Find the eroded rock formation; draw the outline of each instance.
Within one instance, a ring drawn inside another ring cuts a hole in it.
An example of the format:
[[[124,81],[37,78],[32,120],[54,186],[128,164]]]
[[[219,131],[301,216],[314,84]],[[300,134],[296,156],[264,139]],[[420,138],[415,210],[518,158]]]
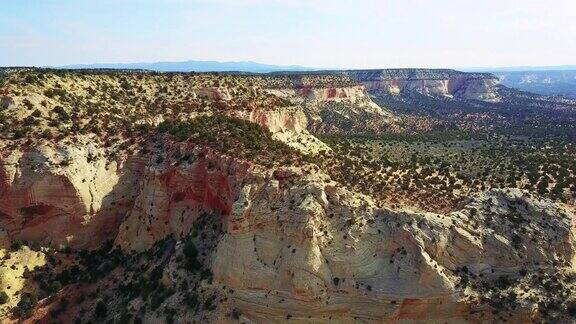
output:
[[[370,91],[384,91],[393,94],[398,94],[403,91],[415,91],[427,95],[442,96],[454,98],[479,100],[483,101],[496,102],[500,100],[495,87],[499,82],[497,78],[491,74],[481,73],[463,73],[451,70],[386,69],[388,70],[348,71],[345,73],[362,84]]]
[[[214,275],[214,287],[228,287],[220,293],[227,295],[228,302],[216,309],[223,314],[233,308],[241,313],[243,319],[256,322],[278,322],[288,318],[311,322],[390,321],[444,321],[455,322],[496,321],[497,317],[480,301],[482,293],[471,283],[480,279],[488,285],[504,276],[516,281],[528,274],[574,268],[575,251],[573,226],[574,215],[550,201],[539,200],[520,190],[493,190],[475,197],[460,210],[447,215],[394,210],[380,207],[368,197],[348,191],[312,165],[267,169],[188,144],[164,142],[165,156],[179,156],[158,163],[144,156],[130,156],[114,165],[98,159],[86,159],[90,152],[97,154],[97,148],[69,147],[65,150],[51,150],[47,147],[11,154],[3,162],[2,225],[11,237],[82,248],[111,237],[124,251],[145,251],[170,235],[184,239],[194,228],[196,220],[205,215],[218,218],[223,230],[207,263]],[[519,304],[508,320],[519,322],[534,320],[530,300]],[[65,158],[72,159],[70,164],[62,163]]]
[[[499,101],[492,76],[432,70],[379,70],[220,79],[212,75],[114,75],[100,79],[101,75],[47,75],[27,83],[15,77],[9,85],[10,102],[1,102],[20,128],[3,128],[0,154],[0,221],[3,262],[0,266],[0,286],[10,294],[7,306],[17,306],[28,322],[47,322],[52,318],[73,321],[141,319],[145,323],[198,321],[227,323],[322,322],[430,322],[445,323],[571,321],[576,310],[574,214],[566,206],[517,189],[495,189],[473,196],[453,212],[442,214],[393,209],[332,179],[313,160],[331,149],[308,131],[315,128],[353,129],[359,123],[363,130],[379,130],[397,117],[373,101],[370,93],[381,91],[394,94],[406,91],[465,100]],[[21,304],[24,293],[49,290],[40,303]],[[98,91],[106,99],[98,109],[91,106]],[[196,117],[210,126],[189,122]],[[8,314],[4,306],[1,317],[8,322]],[[166,91],[164,84],[169,84],[178,91]],[[37,247],[33,251],[17,242]]]

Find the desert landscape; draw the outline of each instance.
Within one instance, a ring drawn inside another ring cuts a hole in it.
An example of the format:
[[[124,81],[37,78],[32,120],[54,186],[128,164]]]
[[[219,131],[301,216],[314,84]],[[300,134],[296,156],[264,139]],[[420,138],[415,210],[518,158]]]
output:
[[[502,86],[493,75],[441,70],[408,69],[273,73],[269,74],[161,73],[148,71],[5,68],[1,74],[0,149],[0,221],[2,248],[0,268],[1,314],[4,322],[234,323],[307,322],[572,322],[576,315],[574,203],[576,192],[574,137],[576,102],[567,99],[530,94]]]
[[[576,324],[576,32],[574,0],[523,1],[389,0],[2,0],[0,24],[0,324],[334,324]]]

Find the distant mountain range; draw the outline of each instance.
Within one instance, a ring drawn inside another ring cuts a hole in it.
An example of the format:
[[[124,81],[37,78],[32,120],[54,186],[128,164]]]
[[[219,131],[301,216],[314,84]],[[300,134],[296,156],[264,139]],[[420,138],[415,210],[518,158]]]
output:
[[[303,71],[336,70],[334,69],[323,69],[308,67],[297,65],[278,65],[266,64],[250,61],[229,61],[225,62],[215,61],[190,60],[184,61],[170,62],[172,61],[154,62],[122,63],[104,63],[82,64],[59,66],[56,68],[75,69],[132,69],[149,70],[163,72],[240,72],[263,73],[282,71]],[[492,73],[505,72],[525,72],[548,71],[563,71],[572,70],[576,71],[576,65],[562,65],[558,66],[527,66],[505,67],[483,67],[461,68],[454,69],[465,72],[488,72]],[[343,71],[348,68],[342,68]]]
[[[284,66],[278,65],[271,65],[248,61],[229,62],[207,61],[201,61],[189,60],[191,61],[171,62],[152,62],[130,63],[112,63],[90,64],[82,64],[62,66],[58,68],[75,69],[130,69],[149,70],[163,72],[238,72],[265,73],[279,71],[310,71],[316,69],[295,65]]]

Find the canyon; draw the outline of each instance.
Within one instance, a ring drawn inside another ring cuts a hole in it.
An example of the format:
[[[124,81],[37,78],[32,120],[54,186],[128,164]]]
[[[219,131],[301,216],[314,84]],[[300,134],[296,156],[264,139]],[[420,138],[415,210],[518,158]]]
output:
[[[408,200],[398,208],[377,196],[337,177],[330,169],[340,157],[335,146],[321,136],[403,134],[447,128],[493,131],[503,126],[523,131],[526,124],[538,121],[542,127],[557,127],[559,118],[568,126],[576,113],[575,102],[544,97],[526,97],[498,84],[494,75],[423,69],[275,73],[268,75],[244,75],[21,69],[2,72],[0,131],[0,236],[2,251],[0,288],[8,298],[0,307],[0,315],[5,322],[170,322],[269,323],[293,321],[304,323],[353,322],[388,323],[571,322],[576,314],[576,249],[574,201],[545,197],[524,188],[484,188],[465,197],[448,211],[418,209]],[[455,107],[449,120],[433,115],[432,106]],[[405,107],[417,101],[427,115],[411,115]],[[377,178],[379,172],[370,172],[368,180]],[[519,114],[516,105],[528,108]],[[570,184],[564,192],[575,192]]]

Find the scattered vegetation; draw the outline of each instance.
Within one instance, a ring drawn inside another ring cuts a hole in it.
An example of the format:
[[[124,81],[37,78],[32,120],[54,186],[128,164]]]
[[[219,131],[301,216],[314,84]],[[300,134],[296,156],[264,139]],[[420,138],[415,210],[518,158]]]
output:
[[[140,253],[125,253],[113,245],[111,240],[99,249],[90,251],[84,250],[77,251],[45,249],[48,264],[24,274],[30,280],[29,293],[24,293],[13,313],[17,318],[25,318],[31,315],[39,300],[46,298],[53,299],[50,315],[53,319],[59,319],[70,308],[74,308],[73,312],[81,316],[76,320],[82,323],[91,321],[104,322],[113,314],[121,314],[122,318],[140,318],[146,310],[163,318],[168,322],[173,321],[180,313],[191,313],[202,321],[206,321],[222,300],[221,292],[212,285],[212,274],[210,265],[214,251],[223,233],[220,215],[205,213],[199,216],[189,234],[183,234],[179,242],[172,234],[157,242],[152,248]],[[168,284],[163,280],[166,271],[171,268],[178,270],[178,283]],[[140,312],[135,312],[128,307],[129,302],[140,297],[144,305]],[[169,306],[174,303],[185,304],[187,308],[175,309]]]
[[[319,161],[333,177],[359,191],[369,194],[390,204],[415,205],[423,209],[435,211],[445,211],[453,209],[458,202],[473,193],[493,188],[510,187],[530,190],[543,196],[573,204],[576,197],[576,148],[572,140],[561,137],[532,137],[459,132],[444,132],[416,135],[340,136],[322,136],[322,140],[329,144],[334,152]]]
[[[94,139],[108,146],[135,141],[139,134],[145,137],[155,118],[174,120],[186,120],[196,115],[208,112],[231,113],[238,111],[267,110],[290,105],[287,101],[263,90],[264,81],[260,78],[217,74],[126,72],[121,71],[91,70],[75,71],[40,69],[17,69],[3,76],[3,84],[0,90],[0,98],[2,106],[0,110],[0,138],[15,140],[26,138],[33,140],[44,138],[48,133],[58,140],[68,139],[73,140],[76,135],[93,135]]]
[[[21,297],[21,298],[13,312],[15,315],[22,318],[26,318],[30,316],[35,308],[38,302],[38,298],[35,294],[31,293],[24,293]]]
[[[485,307],[489,307],[493,316],[501,322],[505,322],[515,314],[522,311],[528,313],[535,310],[540,322],[553,323],[564,321],[568,318],[576,319],[576,301],[574,297],[576,292],[576,276],[573,272],[560,269],[555,270],[542,269],[531,273],[520,270],[518,274],[491,277],[475,274],[469,271],[460,270],[462,290],[467,287],[468,300],[480,313]]]
[[[0,294],[0,305],[6,304],[10,299],[10,297],[8,295],[5,291],[1,291]]]
[[[278,164],[284,165],[289,164],[296,164],[299,160],[299,155],[296,151],[285,144],[272,138],[272,134],[266,129],[254,123],[240,119],[221,115],[213,115],[211,116],[201,116],[188,121],[165,121],[158,126],[159,130],[170,134],[180,141],[187,140],[213,148],[228,155],[253,161],[266,166]]]
[[[22,70],[2,76],[0,85],[0,138],[14,147],[25,141],[75,141],[78,135],[86,135],[108,149],[111,156],[118,150],[138,147],[144,150],[153,145],[163,150],[161,139],[210,148],[225,155],[254,162],[263,166],[298,165],[305,162],[317,164],[334,179],[353,190],[367,194],[386,204],[413,206],[432,211],[449,211],[473,193],[492,188],[515,187],[573,205],[576,197],[576,160],[573,104],[562,105],[551,99],[536,100],[528,95],[515,92],[499,103],[463,102],[414,94],[396,96],[373,94],[378,103],[404,118],[397,125],[385,119],[374,119],[370,113],[356,112],[354,104],[334,102],[318,105],[321,118],[311,119],[311,127],[334,151],[304,156],[276,139],[263,127],[236,117],[248,112],[289,107],[292,103],[265,90],[291,88],[302,92],[304,97],[311,91],[328,83],[333,86],[348,86],[357,84],[347,76],[331,74],[249,76],[239,75],[93,71]],[[183,313],[191,314],[199,322],[209,322],[210,314],[234,291],[214,286],[211,265],[213,253],[223,233],[220,214],[201,214],[188,233],[170,234],[143,253],[124,253],[110,242],[94,252],[46,249],[48,265],[24,273],[30,282],[13,312],[16,317],[25,318],[31,315],[39,300],[53,301],[50,316],[55,321],[73,307],[79,323],[112,321],[112,314],[119,315],[120,322],[141,323],[145,314],[153,314],[158,321],[176,322]],[[561,271],[529,273],[525,268],[507,276],[488,278],[462,267],[453,273],[461,278],[459,288],[475,292],[467,297],[477,305],[490,306],[503,321],[516,309],[532,305],[550,322],[558,321],[562,314],[576,315],[574,274]],[[521,252],[527,239],[536,240],[539,233],[526,229],[526,210],[512,208],[501,222],[516,230],[506,234],[518,256],[528,257]],[[390,265],[410,256],[405,247],[399,247],[390,258]],[[332,288],[340,289],[349,284],[346,277],[332,279]],[[163,154],[153,156],[156,165],[174,159]],[[0,305],[8,303],[12,296],[0,291]],[[344,222],[348,227],[366,225],[352,218]],[[356,283],[356,288],[373,293],[373,286]],[[241,311],[231,308],[229,316],[238,321]],[[22,242],[14,240],[10,250],[21,249]],[[134,299],[142,303],[139,310],[129,307]],[[71,166],[73,162],[66,159],[58,162],[61,167]],[[465,225],[472,227],[480,223],[472,217]],[[483,224],[489,229],[494,220],[486,217]],[[190,161],[192,157],[176,156]],[[90,155],[88,162],[98,158]]]

